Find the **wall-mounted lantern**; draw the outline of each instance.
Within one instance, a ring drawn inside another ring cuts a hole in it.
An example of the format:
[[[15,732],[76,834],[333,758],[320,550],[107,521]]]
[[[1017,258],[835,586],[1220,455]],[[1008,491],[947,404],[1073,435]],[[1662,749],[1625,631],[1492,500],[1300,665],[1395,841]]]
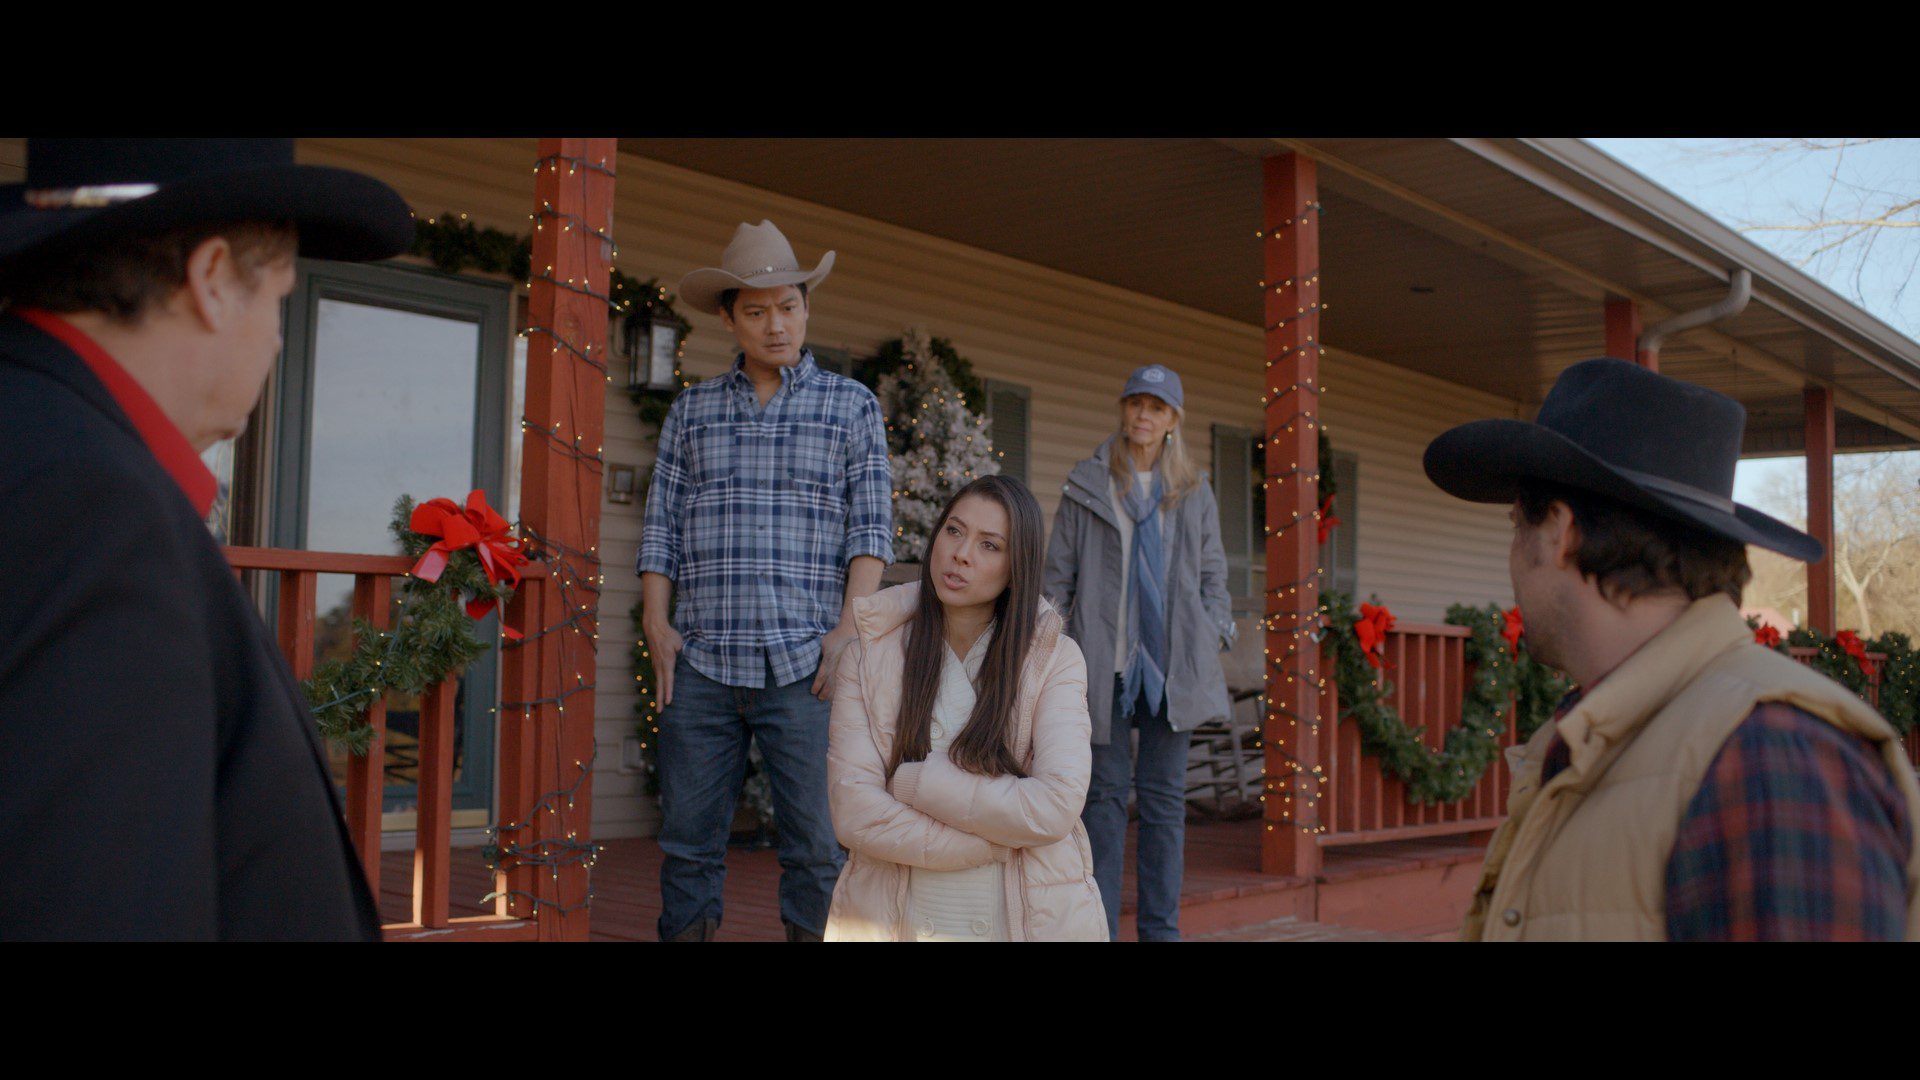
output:
[[[643,308],[628,316],[611,320],[615,327],[613,351],[628,362],[628,390],[672,390],[676,388],[675,374],[679,364],[679,342],[689,326],[669,311]]]

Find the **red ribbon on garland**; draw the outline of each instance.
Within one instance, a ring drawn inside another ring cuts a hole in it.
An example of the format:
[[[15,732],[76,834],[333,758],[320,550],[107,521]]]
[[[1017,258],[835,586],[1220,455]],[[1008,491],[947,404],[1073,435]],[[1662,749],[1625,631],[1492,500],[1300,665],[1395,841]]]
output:
[[[1754,630],[1754,638],[1756,643],[1771,649],[1778,649],[1782,640],[1782,635],[1778,629],[1770,625],[1763,624]]]
[[[1329,495],[1324,500],[1318,515],[1318,544],[1324,546],[1328,541],[1333,528],[1343,522],[1332,512],[1334,496]]]
[[[1519,642],[1524,632],[1523,620],[1520,610],[1517,606],[1504,612],[1504,627],[1501,632],[1501,636],[1508,642],[1512,658],[1517,661]]]
[[[1361,618],[1354,623],[1354,632],[1362,648],[1363,656],[1371,666],[1380,669],[1393,666],[1384,659],[1383,648],[1387,633],[1395,625],[1395,618],[1386,607],[1362,603],[1360,607]]]
[[[498,584],[505,578],[510,586],[517,586],[520,580],[519,567],[528,563],[528,558],[515,548],[519,540],[508,535],[508,523],[487,504],[483,490],[471,490],[464,509],[448,498],[437,498],[416,507],[409,519],[409,529],[419,534],[441,538],[422,555],[410,573],[428,583],[438,581],[454,551],[473,548],[490,583]],[[497,606],[493,597],[475,597],[466,604],[468,614],[477,621]],[[511,639],[520,640],[524,635],[503,623],[502,632]]]

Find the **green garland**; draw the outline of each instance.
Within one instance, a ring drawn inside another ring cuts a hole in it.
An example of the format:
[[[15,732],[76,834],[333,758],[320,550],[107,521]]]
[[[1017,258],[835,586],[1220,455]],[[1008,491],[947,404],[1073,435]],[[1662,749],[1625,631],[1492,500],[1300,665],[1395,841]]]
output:
[[[376,696],[391,691],[416,695],[463,669],[490,646],[474,636],[462,597],[492,597],[503,605],[513,594],[511,585],[490,583],[474,549],[454,551],[439,579],[431,584],[408,574],[401,587],[402,609],[395,628],[383,632],[361,617],[352,620],[355,645],[347,657],[324,661],[302,686],[323,736],[357,755],[366,755],[373,737],[366,713]],[[404,495],[396,502],[390,528],[408,559],[417,559],[439,539],[414,532],[407,526],[415,504]]]
[[[636,730],[642,756],[646,793],[658,794],[657,772],[655,765],[658,744],[660,715],[657,703],[657,684],[649,649],[644,637],[643,619],[644,601],[637,601],[631,611],[635,642],[630,652],[631,665],[636,684],[634,711],[637,719]],[[668,613],[671,620],[672,601]]]
[[[529,236],[519,236],[489,227],[480,227],[464,217],[448,212],[436,218],[416,219],[416,233],[411,253],[426,259],[446,273],[469,271],[506,275],[523,282],[530,281],[532,240]],[[678,325],[677,352],[690,332],[688,321],[675,308],[674,299],[656,278],[639,280],[610,267],[609,293],[614,314],[625,319],[651,322],[665,316]],[[679,387],[669,391],[638,389],[630,391],[641,420],[657,429]]]
[[[1545,722],[1568,685],[1563,677],[1533,660],[1522,642],[1518,661],[1501,635],[1505,617],[1497,604],[1481,608],[1457,604],[1447,610],[1446,622],[1470,630],[1463,654],[1471,672],[1463,698],[1461,724],[1446,733],[1442,750],[1434,751],[1424,742],[1424,729],[1411,728],[1386,701],[1394,691],[1391,683],[1376,678],[1353,633],[1360,616],[1348,595],[1332,591],[1324,597],[1341,719],[1358,723],[1363,749],[1379,761],[1384,771],[1404,782],[1409,799],[1431,804],[1457,801],[1470,795],[1487,768],[1498,759],[1506,709],[1516,707],[1516,726],[1524,739]]]
[[[1911,732],[1920,720],[1920,653],[1916,653],[1911,639],[1904,633],[1890,631],[1866,643],[1868,650],[1885,654],[1887,659],[1880,664],[1879,710],[1902,735]]]
[[[1878,662],[1879,690],[1878,710],[1901,735],[1913,730],[1920,717],[1920,658],[1907,634],[1890,631],[1876,638],[1861,642],[1865,652],[1884,654],[1885,659]],[[1771,647],[1786,656],[1792,646],[1817,650],[1805,660],[1809,666],[1837,681],[1864,700],[1868,699],[1872,679],[1862,665],[1839,644],[1837,635],[1828,635],[1813,628],[1795,628]],[[1748,617],[1747,624],[1758,632],[1762,626],[1757,618]]]

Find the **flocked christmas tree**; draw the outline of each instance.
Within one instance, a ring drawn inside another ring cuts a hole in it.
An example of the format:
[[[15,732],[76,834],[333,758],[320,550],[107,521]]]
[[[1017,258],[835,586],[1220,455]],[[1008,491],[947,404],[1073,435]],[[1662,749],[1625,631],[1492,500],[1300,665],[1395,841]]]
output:
[[[980,391],[965,364],[945,341],[932,339],[924,329],[908,328],[899,343],[899,365],[879,378],[876,391],[887,425],[894,494],[895,558],[904,561],[917,561],[924,557],[935,518],[952,494],[978,476],[996,474],[1001,470],[983,416],[956,381],[956,375],[967,381],[976,399]]]

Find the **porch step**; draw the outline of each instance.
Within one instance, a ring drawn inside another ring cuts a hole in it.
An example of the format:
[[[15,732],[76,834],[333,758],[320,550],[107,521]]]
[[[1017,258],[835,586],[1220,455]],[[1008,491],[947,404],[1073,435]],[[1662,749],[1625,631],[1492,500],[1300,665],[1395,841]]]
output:
[[[1193,936],[1186,940],[1217,942],[1399,942],[1425,940],[1418,936],[1404,935],[1304,920],[1294,917],[1284,917],[1264,923],[1223,932]]]
[[[1485,847],[1456,838],[1438,838],[1326,849],[1317,885],[1315,917],[1324,922],[1416,937],[1451,936],[1456,932],[1479,880]]]
[[[1313,878],[1267,876],[1259,872],[1260,821],[1188,822],[1180,926],[1183,938],[1198,940],[1239,940],[1238,933],[1258,934],[1264,926],[1286,934],[1289,926],[1333,926],[1341,933],[1375,933],[1410,940],[1452,940],[1476,885],[1485,848],[1463,837],[1443,837],[1325,848],[1321,872]],[[1121,940],[1135,940],[1134,834],[1130,831],[1122,891]]]

